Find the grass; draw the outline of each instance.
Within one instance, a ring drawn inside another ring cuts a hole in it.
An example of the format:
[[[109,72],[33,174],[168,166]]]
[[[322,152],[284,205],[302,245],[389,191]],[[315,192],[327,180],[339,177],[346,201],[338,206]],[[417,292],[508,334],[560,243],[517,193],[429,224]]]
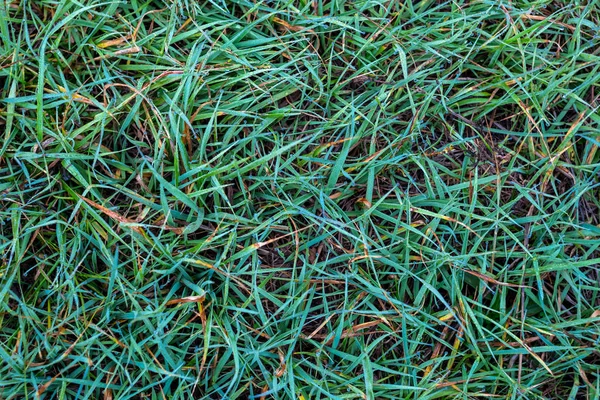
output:
[[[328,1],[52,0],[6,0],[0,6],[0,399],[188,399],[192,398],[335,399],[599,398],[600,390],[600,1],[423,0],[418,2]]]

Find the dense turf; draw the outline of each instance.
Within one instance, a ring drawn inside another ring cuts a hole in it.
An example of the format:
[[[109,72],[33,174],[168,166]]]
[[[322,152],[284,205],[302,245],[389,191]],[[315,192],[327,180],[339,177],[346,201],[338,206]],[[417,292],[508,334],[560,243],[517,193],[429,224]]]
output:
[[[140,1],[9,0],[0,5],[0,398],[182,399],[199,398],[349,399],[448,398],[598,398],[600,394],[600,137],[600,1],[423,0],[417,1]]]

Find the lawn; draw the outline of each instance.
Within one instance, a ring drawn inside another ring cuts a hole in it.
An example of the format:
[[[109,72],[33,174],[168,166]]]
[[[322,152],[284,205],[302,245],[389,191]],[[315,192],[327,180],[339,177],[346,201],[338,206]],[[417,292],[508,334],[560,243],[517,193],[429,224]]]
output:
[[[486,398],[535,399],[599,399],[600,383],[600,1],[438,0],[405,1],[283,0],[5,0],[0,3],[0,399],[463,399]]]

